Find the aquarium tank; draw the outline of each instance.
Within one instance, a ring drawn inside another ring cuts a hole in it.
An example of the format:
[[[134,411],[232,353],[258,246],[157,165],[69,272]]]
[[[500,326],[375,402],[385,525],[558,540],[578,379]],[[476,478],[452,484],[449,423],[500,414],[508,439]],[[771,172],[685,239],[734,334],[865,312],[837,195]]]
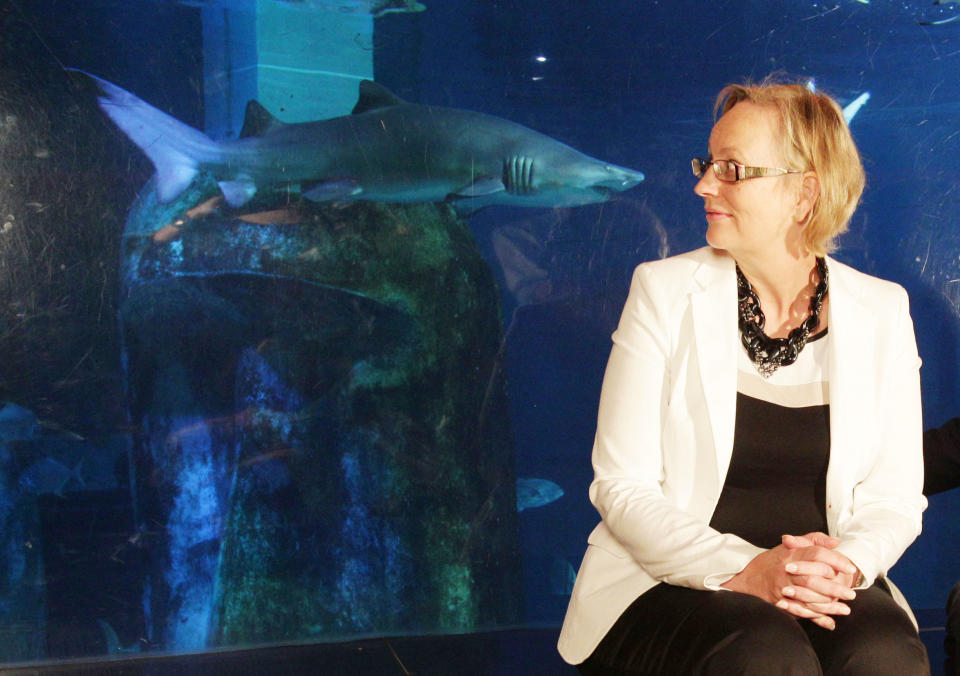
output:
[[[461,673],[569,673],[553,649],[586,540],[599,517],[587,498],[597,401],[610,343],[635,265],[703,246],[705,223],[689,160],[705,152],[716,94],[724,85],[778,74],[831,94],[843,106],[866,167],[867,188],[835,258],[907,288],[921,356],[925,427],[960,415],[960,182],[950,163],[960,152],[960,2],[908,0],[548,0],[1,0],[0,25],[0,667],[210,655],[259,647],[365,645],[389,651],[393,673],[447,673],[415,666],[426,642],[401,655],[392,640],[519,635],[524,649],[491,648]],[[943,603],[960,570],[957,490],[931,498],[922,534],[890,573],[917,612],[932,662],[942,661]]]

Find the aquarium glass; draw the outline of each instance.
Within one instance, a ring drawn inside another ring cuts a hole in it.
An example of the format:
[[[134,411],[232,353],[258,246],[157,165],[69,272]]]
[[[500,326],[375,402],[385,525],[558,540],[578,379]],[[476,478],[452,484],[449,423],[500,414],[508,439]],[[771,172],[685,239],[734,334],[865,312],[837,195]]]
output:
[[[2,0],[0,18],[0,663],[191,651],[401,635],[438,635],[560,625],[588,535],[599,519],[587,496],[597,401],[610,342],[636,264],[704,246],[705,222],[689,161],[705,155],[715,96],[724,85],[778,73],[832,94],[846,110],[867,171],[867,189],[835,257],[908,288],[919,343],[927,427],[960,414],[960,194],[953,159],[960,155],[960,7],[955,1],[808,0],[549,0]],[[949,493],[932,499],[923,533],[891,573],[915,609],[940,609],[957,573],[957,497]]]

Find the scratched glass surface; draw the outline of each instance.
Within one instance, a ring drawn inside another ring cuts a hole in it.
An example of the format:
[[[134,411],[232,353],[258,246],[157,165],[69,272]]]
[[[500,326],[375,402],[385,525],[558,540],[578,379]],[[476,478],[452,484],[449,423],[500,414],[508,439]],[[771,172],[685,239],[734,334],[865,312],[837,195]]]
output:
[[[960,151],[960,3],[847,0],[630,1],[246,0],[118,1],[6,0],[0,14],[0,663],[417,633],[436,634],[559,624],[596,514],[587,499],[594,418],[608,345],[636,264],[703,245],[704,222],[688,160],[704,153],[716,91],[729,82],[781,72],[833,94],[845,108],[868,170],[867,190],[836,257],[908,288],[922,357],[926,423],[935,425],[960,412],[957,354],[960,319],[960,201],[953,159]],[[956,495],[934,498],[921,537],[891,573],[916,609],[940,609],[956,572]]]

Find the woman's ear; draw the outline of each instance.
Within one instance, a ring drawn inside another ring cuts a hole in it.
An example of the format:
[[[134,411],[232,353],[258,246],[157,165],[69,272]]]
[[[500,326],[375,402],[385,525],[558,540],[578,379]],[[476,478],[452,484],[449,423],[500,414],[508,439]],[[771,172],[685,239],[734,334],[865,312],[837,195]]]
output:
[[[806,225],[812,215],[814,207],[820,195],[820,185],[818,176],[815,172],[809,171],[803,173],[797,204],[797,221]]]

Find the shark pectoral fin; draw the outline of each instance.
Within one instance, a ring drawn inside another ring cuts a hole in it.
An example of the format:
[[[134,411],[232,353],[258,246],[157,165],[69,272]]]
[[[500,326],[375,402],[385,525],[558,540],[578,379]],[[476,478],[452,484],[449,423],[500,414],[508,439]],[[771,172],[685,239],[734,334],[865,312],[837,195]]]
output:
[[[484,176],[477,179],[457,190],[451,193],[450,198],[470,198],[491,195],[506,189],[501,176]]]
[[[356,199],[363,191],[362,187],[355,181],[351,179],[339,179],[317,183],[302,193],[304,197],[312,201],[331,201]]]
[[[228,205],[235,207],[243,205],[253,197],[257,189],[253,180],[247,177],[239,177],[235,179],[227,181],[219,181],[218,184]]]
[[[198,172],[197,166],[184,156],[178,154],[158,158],[155,164],[156,169],[157,191],[160,202],[166,203],[172,200],[189,187]]]
[[[493,200],[486,198],[456,198],[452,195],[449,202],[458,216],[463,218],[468,217],[480,210],[490,205]]]

